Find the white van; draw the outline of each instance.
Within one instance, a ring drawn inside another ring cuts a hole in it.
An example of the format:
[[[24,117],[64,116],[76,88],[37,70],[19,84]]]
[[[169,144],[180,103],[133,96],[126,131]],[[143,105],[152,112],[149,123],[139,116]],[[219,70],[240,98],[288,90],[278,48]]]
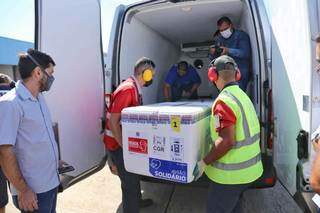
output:
[[[310,134],[320,123],[317,119],[310,118],[320,116],[319,99],[320,90],[318,77],[313,68],[315,66],[313,37],[319,31],[318,0],[303,1],[299,0],[224,0],[164,0],[144,1],[128,6],[119,5],[115,14],[110,38],[106,69],[104,67],[102,48],[100,4],[98,0],[57,1],[44,1],[38,0],[36,6],[36,48],[50,54],[56,62],[56,80],[51,92],[46,95],[53,119],[57,123],[56,130],[59,141],[61,158],[75,167],[75,171],[62,177],[62,187],[66,188],[103,167],[106,161],[106,154],[101,139],[105,107],[104,95],[112,92],[120,82],[132,75],[134,62],[143,55],[155,60],[157,72],[152,87],[143,91],[144,104],[149,104],[162,101],[162,92],[163,80],[170,66],[180,60],[185,60],[192,64],[197,59],[201,59],[205,66],[197,70],[203,81],[198,92],[201,97],[212,96],[214,90],[207,80],[208,52],[216,27],[216,20],[225,14],[232,19],[236,28],[246,31],[250,36],[252,51],[252,76],[247,92],[253,101],[261,123],[261,141],[265,170],[264,177],[257,183],[257,187],[273,186],[275,176],[274,165],[279,179],[293,197],[299,198],[303,191],[311,191],[309,180],[311,156]]]

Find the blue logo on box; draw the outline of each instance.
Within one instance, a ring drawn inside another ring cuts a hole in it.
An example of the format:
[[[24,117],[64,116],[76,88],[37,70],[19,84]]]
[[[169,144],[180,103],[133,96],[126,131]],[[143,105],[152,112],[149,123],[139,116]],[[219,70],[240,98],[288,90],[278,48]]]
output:
[[[187,164],[185,163],[181,163],[163,160],[153,158],[149,158],[149,172],[155,177],[168,180],[174,181],[176,182],[187,183]]]

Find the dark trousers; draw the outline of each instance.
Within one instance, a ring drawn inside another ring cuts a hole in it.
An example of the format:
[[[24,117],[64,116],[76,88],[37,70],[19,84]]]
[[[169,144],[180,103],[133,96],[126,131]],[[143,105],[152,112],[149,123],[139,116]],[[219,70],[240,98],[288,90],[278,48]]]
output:
[[[7,186],[6,179],[1,169],[1,166],[0,169],[0,208],[2,208],[6,206],[8,202]]]
[[[249,71],[246,69],[240,69],[241,71],[241,78],[239,82],[239,87],[245,92],[246,92],[248,83],[249,81]]]
[[[175,84],[171,86],[171,93],[172,101],[177,101],[181,99],[183,91],[188,92],[190,92],[193,86],[193,84],[182,85],[178,84]],[[197,91],[194,91],[189,98],[190,99],[196,99],[198,98]]]
[[[139,211],[139,204],[141,197],[140,177],[137,175],[126,171],[124,165],[123,155],[123,151],[120,147],[118,150],[114,151],[110,151],[111,158],[117,168],[119,177],[121,182],[122,196],[123,213],[138,213]]]
[[[32,212],[35,213],[56,213],[56,206],[57,198],[58,188],[55,188],[47,192],[37,194],[38,203],[38,207],[39,209],[35,211]],[[17,209],[18,207],[18,200],[17,196],[13,196],[13,202]],[[25,211],[21,211],[21,213],[26,213]]]
[[[242,209],[240,200],[242,196],[244,191],[249,188],[250,184],[229,185],[214,183],[215,182],[210,182],[209,190],[208,192],[207,209],[207,213],[238,213],[242,212]]]

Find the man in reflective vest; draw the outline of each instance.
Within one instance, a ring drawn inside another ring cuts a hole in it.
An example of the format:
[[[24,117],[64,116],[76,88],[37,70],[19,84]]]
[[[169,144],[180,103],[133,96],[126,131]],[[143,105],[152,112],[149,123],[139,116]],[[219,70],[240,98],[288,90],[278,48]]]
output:
[[[151,85],[154,74],[155,65],[153,61],[147,58],[143,57],[136,62],[134,69],[134,75],[130,77],[125,81],[121,83],[111,96],[111,103],[107,111],[107,119],[104,140],[106,149],[108,150],[112,160],[116,167],[121,182],[123,211],[125,213],[138,213],[140,207],[144,207],[152,205],[152,200],[148,199],[142,200],[141,196],[140,179],[138,175],[126,171],[124,165],[122,145],[121,116],[121,111],[127,107],[142,105],[142,92],[141,88],[142,86],[146,87]]]
[[[218,58],[212,62],[213,66],[209,69],[208,74],[209,80],[216,85],[220,92],[212,107],[212,117],[210,126],[212,140],[210,143],[210,151],[202,160],[198,162],[194,170],[195,179],[199,179],[204,171],[211,181],[208,194],[207,209],[207,213],[226,213],[237,212],[241,210],[239,201],[244,191],[249,187],[251,183],[259,178],[263,172],[263,168],[261,160],[260,141],[260,128],[259,121],[252,103],[249,97],[239,87],[237,81],[240,80],[241,74],[234,60],[230,57],[225,55]]]

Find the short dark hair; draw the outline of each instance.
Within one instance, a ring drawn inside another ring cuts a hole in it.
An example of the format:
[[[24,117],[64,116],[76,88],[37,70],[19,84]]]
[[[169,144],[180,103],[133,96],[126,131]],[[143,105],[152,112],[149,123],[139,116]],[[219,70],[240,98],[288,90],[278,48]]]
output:
[[[188,66],[188,63],[185,61],[181,61],[179,62],[177,67],[179,68],[177,69],[186,68],[187,70]]]
[[[54,67],[55,65],[55,63],[51,57],[45,53],[32,49],[28,49],[27,54],[21,54],[19,58],[18,67],[18,69],[22,79],[25,79],[30,77],[32,73],[32,72],[38,65],[34,63],[32,59],[27,55],[31,55],[41,67],[43,69],[45,69],[49,67],[50,66],[50,62]]]
[[[9,84],[13,81],[12,80],[8,75],[1,73],[0,74],[0,84]]]
[[[232,24],[232,22],[230,18],[226,16],[224,16],[220,18],[217,22],[217,26],[221,26],[225,21],[227,24]]]
[[[146,57],[141,57],[143,58],[138,59],[134,66],[134,70],[136,75],[138,71],[138,69],[142,66],[147,65],[151,65],[153,69],[154,68],[156,67],[156,66],[154,62],[150,59]]]
[[[319,43],[320,43],[320,33],[316,38],[316,42]]]

